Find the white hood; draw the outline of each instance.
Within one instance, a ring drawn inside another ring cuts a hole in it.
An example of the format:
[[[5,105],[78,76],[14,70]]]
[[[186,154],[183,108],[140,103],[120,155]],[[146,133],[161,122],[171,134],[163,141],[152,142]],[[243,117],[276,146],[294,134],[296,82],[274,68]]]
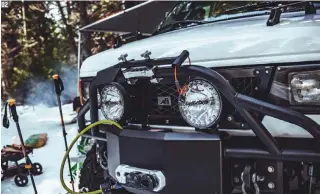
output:
[[[95,76],[97,72],[108,67],[119,63],[118,58],[121,54],[128,53],[127,60],[133,59],[138,60],[143,58],[139,55],[147,50],[152,51],[151,58],[156,58],[177,56],[183,50],[188,50],[193,64],[210,67],[219,66],[229,66],[288,62],[309,61],[320,60],[320,14],[314,15],[304,15],[304,12],[297,13],[292,13],[282,14],[280,24],[273,26],[266,26],[267,16],[260,16],[256,17],[239,19],[190,27],[161,34],[145,39],[126,44],[119,48],[107,50],[88,58],[83,62],[80,73],[80,77],[88,77]]]

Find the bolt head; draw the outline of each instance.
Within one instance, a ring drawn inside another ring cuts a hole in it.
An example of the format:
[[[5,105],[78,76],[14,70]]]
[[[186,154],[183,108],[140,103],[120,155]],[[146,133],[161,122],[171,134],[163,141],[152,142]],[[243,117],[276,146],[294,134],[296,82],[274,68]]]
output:
[[[257,176],[257,181],[261,182],[265,180],[265,177],[261,176]]]
[[[256,71],[256,74],[259,74],[259,71]]]
[[[235,183],[239,183],[240,181],[241,180],[237,177],[234,177],[234,181]]]
[[[268,166],[267,170],[268,170],[269,173],[273,173],[274,172],[274,168],[272,166]]]
[[[256,92],[258,89],[258,87],[255,87]]]
[[[232,117],[230,116],[229,115],[227,119],[229,120],[227,121],[232,121]]]
[[[169,124],[169,120],[166,120],[166,124]]]
[[[270,71],[266,70],[266,74],[270,73],[268,72]]]
[[[277,70],[281,70],[280,66],[279,68],[278,66]]]
[[[270,189],[274,189],[275,187],[274,183],[273,182],[269,182],[268,185],[269,190]]]

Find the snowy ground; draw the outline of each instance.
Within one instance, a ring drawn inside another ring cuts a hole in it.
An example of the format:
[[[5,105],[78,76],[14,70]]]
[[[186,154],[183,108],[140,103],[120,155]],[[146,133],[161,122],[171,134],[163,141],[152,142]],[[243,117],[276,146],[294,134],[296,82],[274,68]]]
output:
[[[55,107],[50,108],[40,105],[35,107],[18,107],[19,121],[23,136],[25,141],[31,134],[44,133],[48,133],[48,138],[47,145],[38,149],[34,149],[34,154],[29,156],[33,162],[39,162],[43,167],[43,174],[34,177],[37,188],[39,194],[61,194],[67,192],[61,187],[59,176],[61,161],[65,152],[64,140],[62,134],[62,129],[60,123],[59,108]],[[1,194],[25,194],[34,193],[30,178],[27,187],[18,188],[11,177],[1,182]],[[18,135],[15,123],[10,119],[10,126],[8,129],[1,127],[1,147],[8,144],[18,143]],[[69,145],[77,133],[77,124],[68,124],[66,127],[68,143]],[[72,104],[63,105],[63,111],[65,122],[69,121],[76,115],[72,110]],[[64,170],[65,174],[64,178],[67,182],[71,179],[67,176],[68,172],[67,163]],[[76,155],[76,147],[71,152],[71,157]],[[70,184],[68,188],[71,188]]]

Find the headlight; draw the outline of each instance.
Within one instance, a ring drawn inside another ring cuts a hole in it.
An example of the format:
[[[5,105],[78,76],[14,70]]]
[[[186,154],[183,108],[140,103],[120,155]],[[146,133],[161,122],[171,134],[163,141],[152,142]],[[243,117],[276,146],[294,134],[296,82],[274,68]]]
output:
[[[124,90],[122,90],[121,85],[120,85],[116,83],[109,83],[102,89],[101,94],[101,110],[105,118],[109,120],[118,121],[123,117],[124,113],[125,104],[124,97]]]
[[[201,129],[207,128],[211,126],[216,123],[221,113],[222,103],[219,92],[217,90],[214,85],[207,81],[202,79],[197,79],[189,82],[188,84],[188,88],[184,95],[179,95],[179,108],[182,116],[185,120],[188,123],[192,126]]]
[[[289,75],[290,91],[291,96],[290,101],[291,104],[320,104],[320,71],[309,71],[311,72],[306,72],[292,73]]]

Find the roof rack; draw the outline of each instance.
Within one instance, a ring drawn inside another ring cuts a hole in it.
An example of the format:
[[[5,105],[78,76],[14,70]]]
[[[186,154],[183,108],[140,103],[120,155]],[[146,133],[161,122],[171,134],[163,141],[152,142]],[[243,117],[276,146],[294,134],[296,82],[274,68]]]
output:
[[[271,9],[271,12],[268,20],[266,24],[268,25],[266,26],[273,26],[279,23],[280,23],[280,19],[281,13],[289,11],[292,11],[288,8],[291,6],[302,4],[305,4],[305,14],[307,15],[312,14],[316,14],[316,8],[313,3],[314,2],[309,2],[303,1],[301,2],[297,2],[284,5],[280,5],[277,7]]]

